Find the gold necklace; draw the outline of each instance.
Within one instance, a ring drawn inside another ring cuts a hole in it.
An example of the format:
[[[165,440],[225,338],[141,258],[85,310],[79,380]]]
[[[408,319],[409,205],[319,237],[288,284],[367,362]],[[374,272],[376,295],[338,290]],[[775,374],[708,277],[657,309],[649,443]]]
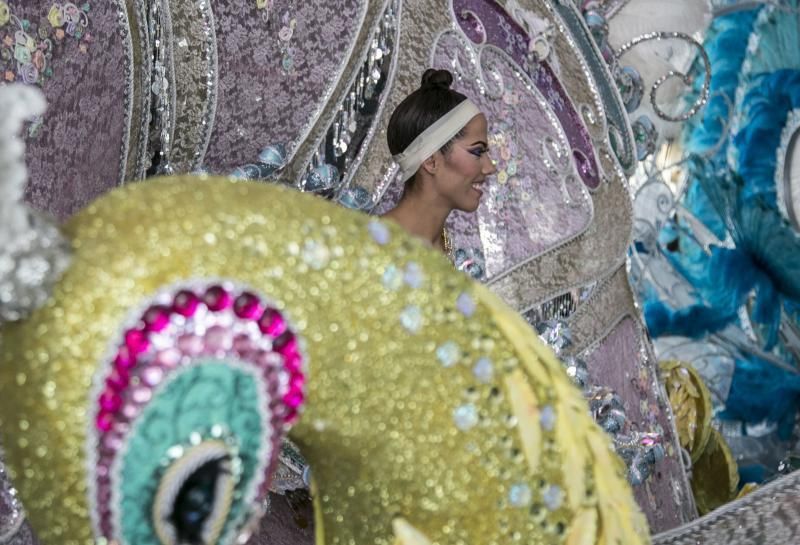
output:
[[[452,242],[446,228],[443,228],[442,233],[442,237],[443,245],[445,253],[451,262],[454,262],[454,256],[453,251]]]

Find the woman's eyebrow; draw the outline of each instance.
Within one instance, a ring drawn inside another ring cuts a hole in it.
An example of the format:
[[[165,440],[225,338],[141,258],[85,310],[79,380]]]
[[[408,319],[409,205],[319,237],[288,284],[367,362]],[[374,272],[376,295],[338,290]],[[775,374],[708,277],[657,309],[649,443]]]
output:
[[[474,146],[478,144],[480,144],[484,146],[484,147],[488,147],[488,144],[484,141],[480,140],[470,144],[470,146]]]

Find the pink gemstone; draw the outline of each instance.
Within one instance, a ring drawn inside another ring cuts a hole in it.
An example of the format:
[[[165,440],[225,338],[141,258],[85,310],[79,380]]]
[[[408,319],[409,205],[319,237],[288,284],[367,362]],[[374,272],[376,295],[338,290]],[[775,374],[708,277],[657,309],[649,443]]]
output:
[[[128,386],[130,379],[129,373],[125,368],[115,367],[107,378],[106,381],[107,386],[112,390],[118,393],[122,391]]]
[[[229,329],[223,326],[216,325],[207,330],[204,339],[206,353],[207,352],[229,351],[232,347],[233,342],[232,333]]]
[[[290,383],[290,389],[293,390],[303,391],[305,384],[305,376],[301,373],[295,373],[291,375],[289,385]]]
[[[96,473],[99,477],[103,477],[109,475],[109,467],[107,463],[99,463],[96,468]]]
[[[260,330],[264,333],[274,338],[282,334],[286,331],[286,323],[282,315],[276,310],[268,307],[264,312],[258,322]]]
[[[104,432],[108,432],[112,428],[113,422],[113,418],[111,414],[107,412],[102,411],[97,414],[96,420],[96,425],[98,429]]]
[[[202,353],[204,345],[203,339],[197,335],[187,333],[178,338],[177,345],[178,347],[183,354],[190,356],[195,356]]]
[[[215,312],[223,310],[231,306],[233,299],[230,293],[229,293],[221,286],[211,286],[206,292],[204,296],[204,301],[209,309]]]
[[[99,396],[99,402],[100,406],[103,411],[112,413],[118,411],[122,404],[122,398],[114,390],[107,389]]]
[[[284,394],[285,394],[288,389],[286,375],[286,373],[282,371],[276,371],[273,367],[264,373],[267,384],[268,390],[270,397],[277,399]]]
[[[149,308],[145,313],[143,319],[145,323],[146,330],[152,332],[159,332],[164,330],[169,324],[170,314],[170,310],[168,307],[161,305],[156,305]]]
[[[284,367],[292,373],[294,373],[302,371],[302,357],[296,352],[287,354],[284,358]]]
[[[177,348],[168,348],[157,352],[154,362],[166,368],[174,368],[180,363],[181,353]],[[202,343],[198,337],[198,341],[202,347]]]
[[[127,422],[116,420],[114,427],[115,431],[124,436],[129,433],[130,429],[130,424],[126,423]]]
[[[259,350],[254,360],[260,367],[267,368],[274,368],[280,366],[282,362],[282,356],[274,352],[262,350]]]
[[[267,367],[263,369],[262,375],[266,383],[267,390],[270,397],[279,397],[280,394],[279,389],[280,388],[278,371],[273,367]]]
[[[114,363],[115,368],[123,371],[127,371],[133,368],[136,364],[136,359],[131,354],[127,347],[123,346],[119,350],[115,358]]]
[[[296,422],[298,418],[299,415],[297,410],[295,409],[289,409],[287,412],[285,419],[286,424],[292,424]]]
[[[136,403],[141,405],[149,402],[152,397],[152,392],[150,388],[145,386],[140,386],[132,390],[131,396],[132,400]]]
[[[246,334],[239,334],[234,338],[233,343],[233,348],[239,355],[243,355],[249,353],[254,347],[254,343],[250,336]]]
[[[234,305],[234,312],[239,318],[255,320],[261,316],[264,310],[260,300],[257,296],[246,291],[236,298]]]
[[[125,344],[131,355],[135,357],[147,351],[149,347],[149,342],[147,338],[147,334],[143,331],[138,329],[130,329],[125,334]]]
[[[121,448],[123,444],[123,440],[118,434],[114,433],[108,433],[103,439],[103,444],[104,448],[113,453],[118,452]]]
[[[303,403],[304,397],[302,391],[292,390],[283,398],[285,404],[291,409],[296,409]]]
[[[139,410],[137,406],[132,403],[128,402],[123,405],[121,411],[122,415],[129,420],[133,420],[138,414]]]
[[[177,293],[173,301],[173,309],[179,314],[185,317],[190,317],[194,315],[200,303],[199,297],[194,293],[188,290],[184,290]]]
[[[163,369],[159,367],[151,365],[144,369],[141,375],[141,377],[144,383],[149,386],[157,386],[162,380],[164,376]]]
[[[273,341],[273,349],[285,356],[288,356],[293,354],[297,354],[297,342],[293,333],[286,331]]]

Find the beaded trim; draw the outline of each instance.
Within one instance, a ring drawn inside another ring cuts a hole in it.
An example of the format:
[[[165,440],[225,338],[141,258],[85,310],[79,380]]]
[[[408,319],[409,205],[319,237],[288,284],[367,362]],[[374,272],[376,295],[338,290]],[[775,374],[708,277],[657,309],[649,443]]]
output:
[[[90,420],[86,444],[90,510],[95,534],[112,540],[119,531],[120,514],[118,509],[119,473],[131,426],[135,427],[138,416],[157,390],[180,374],[176,372],[199,358],[233,358],[241,368],[263,380],[260,391],[267,395],[269,383],[275,382],[277,389],[263,400],[262,422],[268,425],[274,414],[281,426],[269,439],[275,443],[269,452],[277,452],[281,436],[298,417],[305,397],[306,358],[302,345],[284,311],[254,290],[226,281],[189,281],[162,291],[130,315],[98,366],[89,400]],[[250,499],[266,493],[266,465],[262,480]]]

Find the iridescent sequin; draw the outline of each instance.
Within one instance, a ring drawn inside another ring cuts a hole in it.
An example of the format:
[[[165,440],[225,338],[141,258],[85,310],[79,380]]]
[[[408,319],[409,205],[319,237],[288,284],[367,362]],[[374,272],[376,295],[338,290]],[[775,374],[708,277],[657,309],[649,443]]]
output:
[[[472,404],[466,404],[460,406],[453,411],[453,420],[456,427],[461,431],[468,431],[477,425],[479,420],[477,408]]]
[[[423,324],[423,315],[421,310],[418,306],[412,305],[405,308],[400,315],[400,322],[407,331],[411,333],[415,333],[419,331]]]
[[[532,493],[529,485],[523,483],[512,485],[509,491],[509,502],[514,507],[526,507],[531,503],[532,497]]]
[[[452,341],[448,341],[437,348],[436,353],[438,359],[444,367],[451,367],[456,364],[457,364],[461,356],[461,352],[457,344]]]
[[[29,84],[43,85],[46,80],[53,76],[53,70],[50,65],[53,55],[55,45],[70,37],[79,41],[78,49],[85,54],[93,37],[88,33],[90,4],[86,2],[80,7],[70,2],[54,3],[45,17],[35,24],[26,19],[21,19],[14,15],[6,1],[0,0],[0,70],[4,82],[20,81]]]
[[[491,383],[494,373],[494,367],[492,361],[488,358],[482,356],[476,363],[473,368],[473,374],[481,383]]]

